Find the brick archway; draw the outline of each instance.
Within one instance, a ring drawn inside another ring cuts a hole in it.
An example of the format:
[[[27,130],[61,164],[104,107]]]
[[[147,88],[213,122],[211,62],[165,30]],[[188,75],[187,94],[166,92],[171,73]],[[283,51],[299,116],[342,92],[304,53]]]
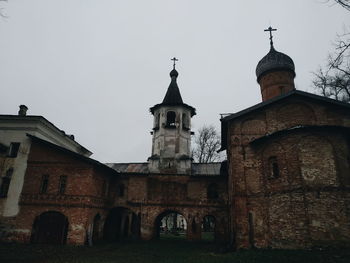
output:
[[[103,236],[105,240],[110,241],[118,241],[128,239],[135,239],[139,238],[140,234],[140,218],[133,211],[128,208],[124,207],[116,207],[111,209],[105,221],[104,225]]]
[[[33,224],[32,230],[31,243],[54,244],[65,244],[67,239],[68,227],[68,221],[67,217],[63,214],[59,212],[55,211],[49,211],[43,213],[36,217]]]
[[[209,214],[203,217],[202,222],[201,229],[202,227],[201,235],[201,239],[204,241],[215,241],[216,239],[216,220],[215,216]]]
[[[185,216],[184,213],[182,213],[176,210],[172,210],[170,209],[162,212],[155,218],[154,223],[154,236],[152,236],[156,239],[158,239],[164,234],[171,233],[175,236],[178,236],[179,238],[184,237],[184,239],[187,239],[188,237],[187,233],[188,229],[188,220]],[[171,218],[168,226],[168,216],[173,217]]]

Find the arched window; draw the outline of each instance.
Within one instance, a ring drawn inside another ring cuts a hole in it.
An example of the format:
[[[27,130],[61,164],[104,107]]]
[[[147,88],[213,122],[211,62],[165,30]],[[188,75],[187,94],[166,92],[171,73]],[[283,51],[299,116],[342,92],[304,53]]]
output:
[[[7,197],[8,192],[11,181],[12,176],[13,172],[13,168],[11,168],[7,170],[5,177],[2,178],[2,180],[0,190],[0,197]]]
[[[273,156],[268,159],[268,166],[269,172],[268,170],[269,176],[269,178],[272,179],[280,177],[280,172],[277,157],[275,156]]]
[[[168,111],[167,114],[167,119],[166,126],[169,127],[175,127],[175,125],[176,113],[173,111]]]
[[[189,120],[186,114],[184,112],[182,115],[182,128],[185,130],[189,130],[190,126],[189,128]]]
[[[218,192],[218,188],[217,184],[213,183],[212,183],[208,186],[207,191],[207,198],[210,199],[217,199],[219,197]]]

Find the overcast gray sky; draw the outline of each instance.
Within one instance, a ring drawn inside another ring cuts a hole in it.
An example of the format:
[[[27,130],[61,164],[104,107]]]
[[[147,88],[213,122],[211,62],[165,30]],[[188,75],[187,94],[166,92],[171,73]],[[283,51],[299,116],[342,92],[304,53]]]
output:
[[[296,88],[311,92],[312,71],[324,63],[337,32],[342,32],[343,26],[349,24],[350,12],[322,0],[253,0],[247,1],[225,0],[146,0],[11,0],[0,4],[8,18],[0,20],[0,46],[1,114],[17,114],[19,104],[28,105],[30,115],[41,115],[69,134],[74,134],[77,141],[95,153],[92,157],[102,162],[144,162],[151,153],[151,131],[153,118],[149,111],[150,107],[162,101],[170,81],[171,57],[179,57],[177,68],[179,72],[178,83],[184,102],[196,108],[198,113],[192,120],[194,132],[204,124],[212,124],[220,128],[219,113],[236,112],[260,102],[260,91],[256,82],[255,69],[258,62],[269,50],[268,35],[262,30],[271,25],[279,30],[274,34],[275,49],[289,55],[294,60],[296,67]]]

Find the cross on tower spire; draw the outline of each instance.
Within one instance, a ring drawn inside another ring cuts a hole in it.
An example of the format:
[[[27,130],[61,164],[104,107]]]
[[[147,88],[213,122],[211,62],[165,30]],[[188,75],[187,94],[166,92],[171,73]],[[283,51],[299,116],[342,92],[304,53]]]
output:
[[[269,31],[270,37],[270,45],[272,49],[273,47],[273,42],[272,38],[273,40],[272,31],[277,31],[277,29],[273,29],[270,25],[269,28],[263,30],[266,32]]]
[[[173,68],[175,71],[176,61],[177,61],[179,60],[175,57],[171,59],[173,62]]]

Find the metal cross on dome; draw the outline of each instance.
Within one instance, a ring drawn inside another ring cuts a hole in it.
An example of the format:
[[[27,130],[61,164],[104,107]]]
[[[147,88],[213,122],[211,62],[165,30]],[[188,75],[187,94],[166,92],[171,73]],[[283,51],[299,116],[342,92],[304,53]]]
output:
[[[268,28],[263,30],[266,32],[268,31],[270,35],[270,44],[272,48],[273,46],[273,42],[272,38],[273,40],[272,31],[277,31],[277,29],[273,29],[271,26]]]
[[[171,59],[173,62],[173,68],[174,70],[176,65],[176,61],[177,61],[179,60],[175,57]]]

